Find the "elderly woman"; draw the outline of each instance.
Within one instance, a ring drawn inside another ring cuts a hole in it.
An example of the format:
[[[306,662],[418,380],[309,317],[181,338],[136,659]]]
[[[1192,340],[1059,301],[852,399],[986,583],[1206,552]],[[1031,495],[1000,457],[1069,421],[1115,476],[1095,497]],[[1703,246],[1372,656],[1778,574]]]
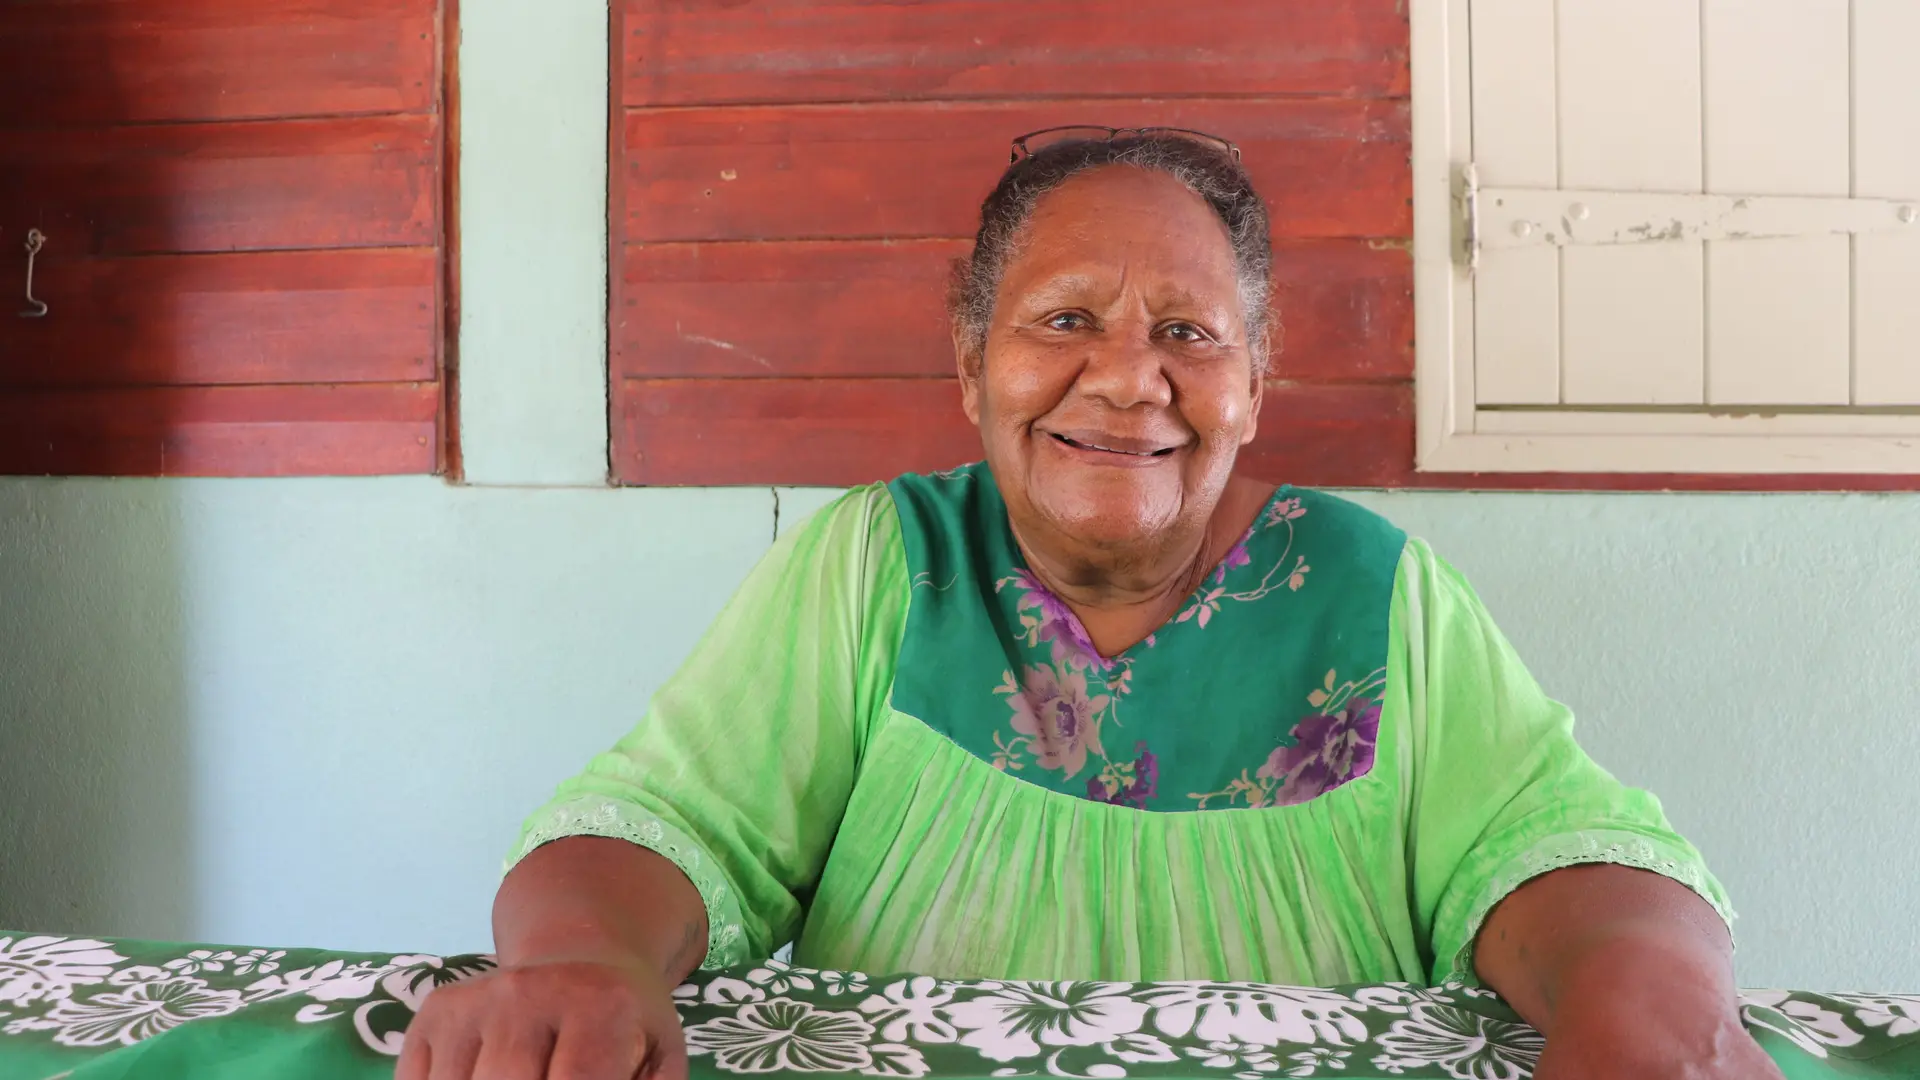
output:
[[[799,963],[841,969],[1003,979],[1234,980],[1321,985],[1480,979],[1546,1034],[1540,1077],[1777,1077],[1738,1021],[1723,893],[1650,796],[1621,785],[1581,753],[1566,710],[1543,695],[1463,579],[1422,543],[1355,504],[1234,473],[1260,418],[1269,330],[1269,217],[1230,143],[1189,131],[1081,129],[1026,138],[984,207],[975,250],[957,273],[950,306],[964,408],[982,435],[984,463],[853,490],[774,546],[634,730],[530,819],[495,906],[500,972],[432,997],[408,1040],[404,1080],[614,1080],[686,1070],[670,989],[695,969],[758,960],[791,941]]]

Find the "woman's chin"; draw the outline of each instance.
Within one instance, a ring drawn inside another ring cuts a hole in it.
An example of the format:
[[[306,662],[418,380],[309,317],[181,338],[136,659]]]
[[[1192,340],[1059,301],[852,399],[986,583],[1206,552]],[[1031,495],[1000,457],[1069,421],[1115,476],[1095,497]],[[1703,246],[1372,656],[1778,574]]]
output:
[[[1150,544],[1178,520],[1181,504],[1179,484],[1120,483],[1104,478],[1097,482],[1072,485],[1072,489],[1054,493],[1052,497],[1043,497],[1039,502],[1061,533],[1092,549],[1113,550]]]

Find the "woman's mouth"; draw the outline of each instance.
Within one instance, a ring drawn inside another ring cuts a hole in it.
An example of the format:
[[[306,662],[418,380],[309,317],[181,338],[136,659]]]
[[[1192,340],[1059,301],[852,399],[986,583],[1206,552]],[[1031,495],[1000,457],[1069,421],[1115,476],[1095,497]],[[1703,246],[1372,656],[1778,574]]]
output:
[[[1058,443],[1075,450],[1116,455],[1138,459],[1151,459],[1169,457],[1178,447],[1158,446],[1138,440],[1090,433],[1077,433],[1073,436],[1049,431],[1050,437]]]

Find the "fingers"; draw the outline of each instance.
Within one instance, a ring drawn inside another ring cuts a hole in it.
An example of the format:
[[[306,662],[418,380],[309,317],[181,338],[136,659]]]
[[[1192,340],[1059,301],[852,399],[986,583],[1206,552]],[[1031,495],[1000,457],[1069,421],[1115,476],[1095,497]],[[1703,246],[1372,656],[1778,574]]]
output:
[[[640,1071],[647,1045],[644,1038],[627,1037],[603,1025],[585,1024],[570,1024],[562,1029],[553,1049],[546,1080],[632,1080]]]
[[[417,1018],[404,1037],[403,1050],[395,1070],[395,1080],[430,1080],[431,1048]]]
[[[651,1075],[645,1080],[689,1080],[689,1065],[688,1056],[682,1042],[677,1037],[672,1046],[662,1045],[654,1057]]]
[[[427,1044],[432,1066],[427,1080],[473,1080],[475,1064],[482,1046],[476,1032],[452,1031],[431,1040]]]
[[[554,1046],[553,1033],[544,1027],[530,1027],[524,1023],[496,1024],[481,1038],[476,1059],[469,1073],[454,1074],[461,1080],[490,1080],[547,1080],[550,1055]],[[441,1080],[436,1074],[431,1080]]]
[[[683,1028],[676,1011],[669,1011],[666,1017],[649,1025],[649,1029],[653,1034],[655,1044],[653,1050],[651,1080],[689,1080],[689,1065]]]

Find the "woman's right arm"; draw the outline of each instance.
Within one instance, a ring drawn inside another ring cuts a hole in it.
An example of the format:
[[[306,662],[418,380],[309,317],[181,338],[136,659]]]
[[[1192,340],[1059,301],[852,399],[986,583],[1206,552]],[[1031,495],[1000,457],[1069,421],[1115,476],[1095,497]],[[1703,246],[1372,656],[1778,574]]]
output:
[[[682,871],[658,854],[622,840],[574,836],[536,848],[508,874],[494,902],[494,928],[501,968],[483,977],[439,989],[428,997],[409,1031],[395,1080],[628,1080],[641,1074],[673,1080],[686,1077],[686,1053],[671,990],[695,971],[706,951],[707,920],[701,896]]]
[[[849,797],[868,719],[882,712],[908,587],[892,504],[882,489],[853,491],[774,545],[672,679],[655,694],[642,721],[529,819],[495,902],[494,919],[499,972],[434,991],[409,1030],[397,1080],[631,1080],[638,1070],[666,1080],[685,1076],[685,1053],[670,992],[698,966],[719,967],[763,959],[796,936]]]

